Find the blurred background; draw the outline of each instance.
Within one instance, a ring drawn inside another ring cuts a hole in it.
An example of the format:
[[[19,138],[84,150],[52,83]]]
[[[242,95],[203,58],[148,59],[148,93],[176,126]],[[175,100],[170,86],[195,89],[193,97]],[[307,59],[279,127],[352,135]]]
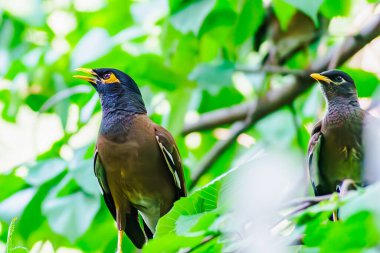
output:
[[[212,202],[212,208],[198,205],[195,210],[175,217],[176,223],[172,223],[171,237],[166,235],[148,245],[145,252],[175,252],[181,248],[181,241],[196,252],[234,252],[239,246],[211,238],[212,248],[194,246],[204,243],[207,236],[224,234],[218,226],[226,217],[226,208],[219,208],[219,191],[226,180],[219,180],[219,176],[229,176],[230,168],[268,166],[270,173],[247,174],[267,183],[243,192],[243,200],[252,204],[257,197],[246,193],[289,183],[297,187],[291,196],[304,196],[310,193],[309,184],[304,166],[307,144],[313,124],[324,115],[325,105],[320,89],[308,76],[311,71],[320,71],[330,68],[339,68],[350,74],[356,82],[362,107],[370,110],[373,115],[380,117],[378,104],[380,68],[379,6],[376,0],[156,0],[127,1],[114,0],[0,0],[0,252],[114,252],[117,238],[114,222],[103,202],[92,170],[92,157],[101,115],[98,97],[91,85],[72,78],[77,67],[111,67],[123,70],[135,79],[141,89],[150,117],[170,131],[175,138],[182,156],[189,192],[193,192],[187,204],[198,203],[203,197]],[[276,148],[274,159],[264,158],[251,164],[256,156]],[[136,252],[127,238],[124,247],[124,252]],[[284,149],[287,162],[266,164],[269,160],[284,159]],[[264,199],[275,195],[283,188],[274,188]],[[371,247],[380,243],[379,236],[370,239]],[[19,217],[13,226],[9,226],[14,217]],[[275,168],[281,170],[279,182]],[[198,224],[197,228],[190,229],[192,224]],[[200,229],[204,234],[193,234]],[[321,245],[308,245],[323,249]],[[236,205],[245,208],[238,200]],[[204,193],[211,194],[210,200]]]

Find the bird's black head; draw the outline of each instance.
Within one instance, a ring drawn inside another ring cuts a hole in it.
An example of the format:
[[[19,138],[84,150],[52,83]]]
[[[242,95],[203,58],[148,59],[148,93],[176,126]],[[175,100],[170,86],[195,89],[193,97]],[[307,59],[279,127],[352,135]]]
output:
[[[311,74],[311,77],[318,81],[321,85],[323,91],[326,98],[329,102],[336,100],[357,100],[357,92],[355,84],[353,79],[346,73],[342,71],[338,70],[329,70],[323,72],[319,74],[317,73]]]
[[[130,76],[119,70],[111,68],[96,68],[94,69],[80,68],[76,70],[91,75],[91,76],[74,75],[74,77],[87,81],[92,84],[98,93],[102,104],[103,110],[116,109],[138,113],[146,113],[145,106],[139,89],[136,83]]]

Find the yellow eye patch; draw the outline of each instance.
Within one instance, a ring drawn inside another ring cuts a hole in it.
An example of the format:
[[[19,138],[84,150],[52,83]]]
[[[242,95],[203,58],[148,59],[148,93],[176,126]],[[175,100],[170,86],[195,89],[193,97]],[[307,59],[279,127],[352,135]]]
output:
[[[104,84],[120,83],[121,83],[119,79],[112,73],[110,73],[106,74],[105,76],[103,76],[102,80]]]

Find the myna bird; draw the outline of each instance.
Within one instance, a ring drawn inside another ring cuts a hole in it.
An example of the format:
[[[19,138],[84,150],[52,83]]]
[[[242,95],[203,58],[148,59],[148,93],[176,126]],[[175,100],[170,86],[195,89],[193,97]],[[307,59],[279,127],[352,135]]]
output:
[[[314,191],[316,196],[328,194],[339,191],[344,180],[351,180],[357,185],[363,185],[363,157],[362,134],[367,116],[367,112],[360,108],[356,87],[354,81],[349,75],[342,71],[336,70],[331,70],[323,72],[311,74],[311,77],[318,81],[321,85],[322,90],[327,103],[327,111],[323,119],[314,126],[308,148],[309,166],[309,172]]]
[[[81,68],[76,70],[92,75],[88,76],[75,75],[74,77],[87,81],[93,85],[99,95],[102,108],[102,117],[94,159],[94,171],[101,187],[105,202],[107,206],[117,223],[118,233],[117,253],[122,252],[122,237],[124,231],[137,248],[142,248],[148,238],[152,238],[159,218],[169,211],[175,201],[182,197],[186,196],[186,192],[183,171],[179,151],[172,136],[167,130],[151,121],[147,113],[139,88],[131,77],[119,70],[108,68],[89,69]],[[139,213],[142,217],[143,225],[139,224]]]

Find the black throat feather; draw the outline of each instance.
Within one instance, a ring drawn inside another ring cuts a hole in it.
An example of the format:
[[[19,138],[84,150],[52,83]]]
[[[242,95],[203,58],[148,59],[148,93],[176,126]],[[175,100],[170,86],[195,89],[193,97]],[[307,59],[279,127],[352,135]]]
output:
[[[140,94],[136,93],[112,92],[105,92],[103,93],[99,93],[102,107],[102,118],[100,130],[100,134],[112,141],[120,143],[125,141],[128,134],[129,130],[133,123],[133,119],[138,115],[147,113],[143,100]]]

